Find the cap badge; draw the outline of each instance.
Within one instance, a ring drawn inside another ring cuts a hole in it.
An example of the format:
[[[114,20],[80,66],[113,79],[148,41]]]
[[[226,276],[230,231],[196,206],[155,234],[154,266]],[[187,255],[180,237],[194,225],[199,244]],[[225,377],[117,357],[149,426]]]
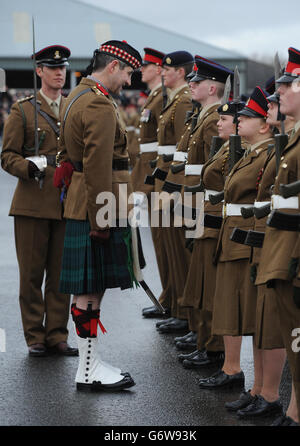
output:
[[[228,104],[227,104],[223,105],[222,111],[223,110],[225,113],[227,111],[229,107]]]
[[[170,57],[168,57],[166,58],[166,62],[169,66],[170,65],[172,61]]]
[[[61,57],[60,53],[57,49],[57,51],[55,51],[54,58],[55,59],[60,59]]]

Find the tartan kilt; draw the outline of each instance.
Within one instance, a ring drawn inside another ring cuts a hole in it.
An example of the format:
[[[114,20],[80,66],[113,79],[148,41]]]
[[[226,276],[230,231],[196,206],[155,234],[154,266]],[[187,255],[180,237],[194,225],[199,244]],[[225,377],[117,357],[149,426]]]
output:
[[[76,295],[87,294],[96,294],[101,293],[110,288],[118,288],[125,289],[132,288],[135,281],[132,265],[131,244],[131,226],[111,228],[110,238],[103,243],[97,243],[89,237],[90,227],[89,221],[83,221],[68,219],[66,225],[60,282],[60,292]]]

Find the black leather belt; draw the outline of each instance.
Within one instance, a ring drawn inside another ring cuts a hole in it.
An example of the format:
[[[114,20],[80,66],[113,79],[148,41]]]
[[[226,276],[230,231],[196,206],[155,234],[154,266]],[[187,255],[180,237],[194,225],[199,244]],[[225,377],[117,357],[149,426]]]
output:
[[[112,165],[112,169],[115,170],[121,171],[122,170],[128,170],[129,166],[128,161],[128,159],[120,160],[122,159],[114,159]],[[83,170],[83,164],[81,161],[77,162],[76,161],[72,161],[75,171],[80,172],[84,171]]]
[[[204,214],[204,227],[206,227],[216,229],[220,229],[222,225],[223,219],[221,216],[217,216],[209,214]]]
[[[55,168],[56,166],[56,155],[45,155],[47,159],[47,165],[48,165]]]

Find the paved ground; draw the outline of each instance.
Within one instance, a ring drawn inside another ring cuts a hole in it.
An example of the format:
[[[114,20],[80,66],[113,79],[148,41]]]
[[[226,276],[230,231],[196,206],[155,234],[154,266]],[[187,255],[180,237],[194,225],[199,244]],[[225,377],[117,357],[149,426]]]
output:
[[[130,371],[136,382],[136,386],[122,393],[110,394],[87,394],[76,391],[74,381],[77,365],[77,358],[29,358],[23,336],[18,303],[18,271],[15,253],[13,234],[13,219],[7,215],[16,180],[0,170],[0,245],[1,249],[0,264],[0,335],[6,334],[5,351],[0,352],[0,426],[242,426],[269,425],[272,420],[268,419],[261,422],[240,421],[224,409],[224,402],[236,399],[239,393],[225,390],[217,392],[200,390],[196,381],[197,376],[209,376],[216,369],[206,369],[200,372],[185,370],[177,359],[178,354],[173,341],[174,335],[160,335],[155,328],[155,320],[144,320],[141,315],[142,308],[151,305],[151,301],[142,290],[120,292],[116,290],[107,292],[104,299],[101,319],[108,333],[100,336],[104,359],[115,365],[121,366],[123,370]],[[144,278],[158,297],[161,290],[150,233],[147,229],[142,229],[142,236],[147,264]],[[244,338],[242,348],[242,367],[246,376],[246,389],[250,388],[253,381],[252,350],[249,338]],[[288,404],[290,388],[289,370],[285,368],[281,389],[281,395],[285,408]],[[70,322],[70,344],[75,345],[72,323]],[[4,350],[4,338],[0,344],[0,350]]]

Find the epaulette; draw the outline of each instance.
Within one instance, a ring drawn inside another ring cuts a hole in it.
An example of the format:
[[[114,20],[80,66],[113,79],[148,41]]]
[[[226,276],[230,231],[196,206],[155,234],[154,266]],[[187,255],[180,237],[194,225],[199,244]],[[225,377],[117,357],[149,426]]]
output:
[[[108,96],[109,94],[105,88],[98,84],[95,86],[91,87],[94,92],[98,95],[102,95],[101,94],[105,96]]]
[[[30,95],[32,96],[28,96],[17,100],[18,103],[22,103],[26,101],[30,100],[34,98],[34,95]]]

